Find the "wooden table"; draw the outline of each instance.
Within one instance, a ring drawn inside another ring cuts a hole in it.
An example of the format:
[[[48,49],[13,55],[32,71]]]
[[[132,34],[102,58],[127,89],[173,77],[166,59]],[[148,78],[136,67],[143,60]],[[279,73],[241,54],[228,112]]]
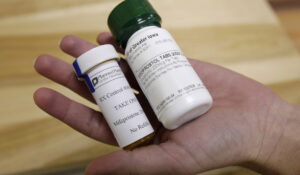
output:
[[[71,63],[74,59],[58,50],[58,43],[65,34],[74,34],[93,42],[98,33],[108,30],[105,22],[110,9],[121,0],[55,0],[49,1],[23,0],[1,0],[0,5],[0,51],[1,55],[0,74],[0,100],[0,174],[14,173],[27,174],[37,174],[53,172],[60,174],[74,174],[82,172],[87,163],[99,156],[119,149],[95,141],[80,134],[51,117],[36,107],[31,96],[38,87],[50,87],[72,98],[90,106],[95,107],[68,90],[38,75],[33,68],[34,58],[43,53],[48,53]],[[249,76],[267,85],[286,100],[294,104],[300,105],[300,58],[294,46],[300,50],[300,7],[276,7],[276,12],[283,26],[287,31],[293,42],[290,41],[267,4],[262,0],[228,0],[222,2],[215,0],[192,0],[188,1],[172,0],[152,0],[154,5],[160,13],[164,20],[164,26],[172,33],[187,56],[221,65]],[[242,174],[249,175],[254,173],[244,169],[234,167],[210,172],[205,174]]]

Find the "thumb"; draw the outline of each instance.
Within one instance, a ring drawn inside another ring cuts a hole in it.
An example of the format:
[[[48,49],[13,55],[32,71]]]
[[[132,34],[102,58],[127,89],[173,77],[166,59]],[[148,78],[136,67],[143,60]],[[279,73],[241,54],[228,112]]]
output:
[[[87,167],[86,171],[86,175],[100,175],[104,174],[107,175],[111,174],[115,175],[138,174],[156,174],[154,175],[161,174],[194,174],[194,173],[187,171],[186,167],[178,160],[170,153],[165,152],[169,147],[167,143],[159,145],[153,145],[141,148],[135,150],[130,152],[122,151],[118,151],[101,157],[95,160]],[[178,156],[179,160],[181,156]]]

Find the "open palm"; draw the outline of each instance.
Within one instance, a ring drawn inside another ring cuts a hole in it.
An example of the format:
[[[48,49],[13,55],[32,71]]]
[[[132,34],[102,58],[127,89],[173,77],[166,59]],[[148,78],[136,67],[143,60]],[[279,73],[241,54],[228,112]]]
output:
[[[280,123],[280,118],[276,116],[276,107],[285,102],[265,86],[244,76],[216,65],[199,61],[190,60],[192,65],[210,92],[214,100],[213,108],[202,116],[172,131],[164,129],[158,121],[142,93],[137,96],[156,131],[156,135],[152,144],[128,152],[124,151],[119,151],[100,157],[91,163],[87,169],[87,174],[193,174],[211,169],[232,165],[240,165],[244,163],[264,159],[271,155],[273,142],[277,142],[279,138],[268,139],[273,129],[273,123]],[[35,102],[42,109],[85,135],[105,143],[116,145],[116,142],[107,124],[103,118],[102,114],[70,99],[59,93],[47,88],[40,88],[34,95]],[[42,55],[36,61],[35,68],[39,73],[48,78],[71,89],[75,92],[93,102],[93,98],[84,83],[78,81],[71,65],[49,55]],[[61,49],[72,56],[76,57],[96,46],[75,36],[66,36],[61,43]],[[120,65],[133,88],[139,89],[132,73],[123,60]],[[99,35],[98,40],[99,44],[115,43],[109,32]]]

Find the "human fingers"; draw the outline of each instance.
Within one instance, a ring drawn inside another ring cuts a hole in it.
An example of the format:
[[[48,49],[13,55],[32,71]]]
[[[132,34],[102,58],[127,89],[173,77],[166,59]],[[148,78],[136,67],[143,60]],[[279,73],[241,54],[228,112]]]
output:
[[[108,125],[103,117],[100,112],[94,111],[94,110],[76,102],[71,100],[59,93],[50,89],[42,88],[37,90],[34,94],[34,100],[37,105],[43,110],[54,117],[60,120],[74,129],[90,137],[105,143],[116,145],[116,141]]]
[[[37,72],[49,79],[70,89],[76,93],[92,102],[94,102],[94,100],[92,96],[89,92],[86,86],[83,82],[78,81],[78,80],[75,74],[71,65],[59,59],[49,55],[40,55],[35,62],[34,66]]]
[[[185,159],[188,155],[183,155],[184,151],[176,150],[176,152],[172,152],[173,148],[171,148],[170,143],[164,143],[160,145],[153,145],[144,147],[134,150],[130,152],[122,151],[115,152],[101,157],[95,160],[87,167],[86,171],[86,175],[109,174],[117,175],[136,174],[151,174],[155,175],[164,174],[195,174],[194,163],[191,163],[190,160]]]

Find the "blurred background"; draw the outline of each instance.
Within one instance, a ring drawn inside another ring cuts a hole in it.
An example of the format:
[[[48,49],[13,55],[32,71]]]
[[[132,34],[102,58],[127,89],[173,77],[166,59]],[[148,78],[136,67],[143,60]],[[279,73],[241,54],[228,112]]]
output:
[[[58,47],[61,38],[68,34],[77,35],[94,43],[98,34],[108,30],[106,23],[107,17],[112,8],[118,4],[121,0],[0,0],[0,97],[0,174],[17,174],[21,175],[48,174],[59,174],[70,175],[83,174],[85,166],[93,159],[119,149],[98,142],[86,137],[53,118],[36,107],[32,98],[34,91],[40,87],[50,87],[82,103],[95,107],[68,90],[38,75],[33,68],[34,61],[39,54],[47,53],[71,63],[74,59],[63,53]],[[298,52],[300,48],[300,3],[292,0],[275,0],[270,2],[263,0],[191,0],[187,1],[175,0],[150,0],[163,19],[163,27],[170,31],[178,42],[187,57],[193,58],[217,64],[241,73],[263,83],[271,88],[283,98],[293,104],[300,105],[300,58]],[[248,170],[237,167],[230,167],[205,173],[205,175],[231,175],[235,174],[244,175],[257,174]]]

